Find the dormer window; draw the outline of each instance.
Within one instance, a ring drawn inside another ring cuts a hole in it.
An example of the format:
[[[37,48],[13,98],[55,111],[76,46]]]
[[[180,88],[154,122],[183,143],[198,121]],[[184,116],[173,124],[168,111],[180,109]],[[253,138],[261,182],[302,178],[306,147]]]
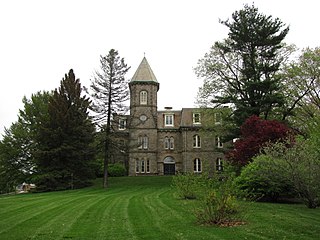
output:
[[[193,124],[201,124],[201,117],[200,113],[193,113]]]
[[[174,124],[174,115],[172,114],[165,114],[165,118],[164,120],[165,122],[164,121],[165,124],[163,125],[168,126],[172,126],[173,128]]]
[[[148,95],[147,91],[141,91],[140,94],[140,104],[143,105],[147,105],[147,101]]]

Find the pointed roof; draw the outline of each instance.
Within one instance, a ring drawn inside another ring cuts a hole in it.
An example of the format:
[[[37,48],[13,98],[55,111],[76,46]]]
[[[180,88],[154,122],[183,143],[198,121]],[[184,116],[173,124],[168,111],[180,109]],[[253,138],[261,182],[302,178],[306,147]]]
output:
[[[144,82],[156,82],[157,84],[157,80],[146,58],[144,57],[141,62],[134,75],[131,80],[131,82],[137,82],[135,81]]]

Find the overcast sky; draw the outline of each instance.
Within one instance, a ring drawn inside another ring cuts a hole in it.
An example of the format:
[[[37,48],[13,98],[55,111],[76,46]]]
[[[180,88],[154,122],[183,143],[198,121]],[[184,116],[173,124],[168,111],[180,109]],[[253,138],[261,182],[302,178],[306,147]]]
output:
[[[207,52],[213,43],[227,37],[228,29],[219,23],[219,19],[226,20],[234,11],[242,9],[245,3],[252,4],[253,1],[241,0],[226,0],[220,1],[204,0],[88,0],[1,0],[0,7],[0,135],[5,127],[9,128],[12,122],[17,120],[18,110],[23,108],[22,101],[23,96],[30,97],[32,93],[43,90],[52,90],[58,87],[61,80],[71,67],[83,85],[89,87],[94,70],[99,68],[99,56],[107,54],[111,48],[117,49],[131,69],[126,78],[131,78],[143,57],[144,53],[160,84],[160,89],[158,93],[158,110],[168,106],[178,109],[185,107],[193,107],[198,88],[201,84],[201,80],[197,79],[193,70],[198,60]],[[290,30],[285,42],[295,44],[300,48],[320,46],[319,18],[320,0],[289,1],[273,0],[254,0],[255,5],[262,13],[280,18],[285,24],[290,25]]]

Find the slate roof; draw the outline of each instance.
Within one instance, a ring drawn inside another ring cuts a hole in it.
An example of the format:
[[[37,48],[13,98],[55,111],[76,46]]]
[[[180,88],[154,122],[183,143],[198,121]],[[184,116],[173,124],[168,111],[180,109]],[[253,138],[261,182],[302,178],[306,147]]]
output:
[[[154,82],[158,83],[158,82],[148,62],[146,58],[144,57],[140,64],[131,80],[131,82]]]

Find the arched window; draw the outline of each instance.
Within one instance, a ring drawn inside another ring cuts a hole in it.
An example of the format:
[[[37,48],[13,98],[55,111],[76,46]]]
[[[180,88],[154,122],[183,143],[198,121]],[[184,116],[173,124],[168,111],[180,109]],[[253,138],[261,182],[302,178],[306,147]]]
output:
[[[165,149],[169,149],[173,150],[174,148],[174,138],[171,136],[170,138],[166,136],[164,139],[164,147]]]
[[[197,173],[201,172],[202,171],[201,166],[201,160],[199,158],[195,158],[197,159],[194,159],[194,172]]]
[[[193,147],[196,148],[200,148],[201,146],[201,140],[199,135],[194,135],[193,138]]]
[[[168,137],[165,137],[164,140],[164,147],[165,149],[169,149],[170,147],[170,142]]]
[[[141,91],[140,94],[140,104],[143,105],[147,105],[147,101],[148,95],[147,91]]]
[[[170,137],[170,147],[169,145],[170,149],[174,149],[174,138],[172,137]]]
[[[148,137],[146,136],[139,136],[138,139],[138,149],[148,149]]]

